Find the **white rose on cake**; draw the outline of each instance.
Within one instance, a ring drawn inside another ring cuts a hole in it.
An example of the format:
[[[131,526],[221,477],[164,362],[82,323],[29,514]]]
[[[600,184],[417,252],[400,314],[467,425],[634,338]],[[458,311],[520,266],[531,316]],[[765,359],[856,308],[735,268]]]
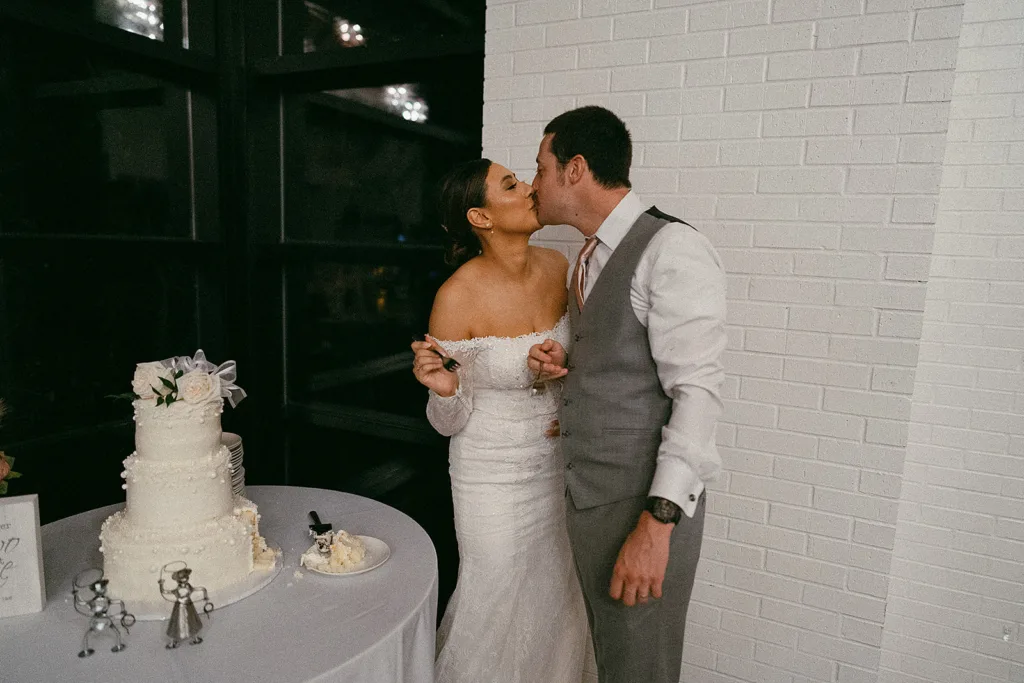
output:
[[[177,380],[178,390],[178,399],[191,404],[199,404],[220,397],[221,389],[221,383],[219,377],[197,369],[185,374]]]
[[[162,378],[173,383],[173,369],[165,366],[159,362],[138,363],[132,383],[133,392],[142,399],[149,399],[169,394],[171,390],[161,380]]]

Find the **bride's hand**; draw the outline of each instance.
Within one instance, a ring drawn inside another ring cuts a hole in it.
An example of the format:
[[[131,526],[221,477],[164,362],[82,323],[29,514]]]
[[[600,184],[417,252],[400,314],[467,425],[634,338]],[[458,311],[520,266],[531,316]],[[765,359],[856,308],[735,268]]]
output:
[[[546,381],[563,377],[569,372],[565,367],[566,361],[566,353],[560,342],[548,339],[541,343],[533,345],[529,351],[527,362],[529,369],[534,373],[540,373],[539,380]]]
[[[556,419],[551,422],[548,428],[545,432],[545,435],[549,438],[556,438],[560,436],[560,422]]]
[[[449,397],[455,394],[459,385],[459,379],[456,372],[446,370],[443,365],[444,360],[447,356],[442,348],[429,334],[424,342],[416,341],[410,345],[414,352],[413,373],[419,382],[442,397]],[[435,350],[445,357],[438,356]]]

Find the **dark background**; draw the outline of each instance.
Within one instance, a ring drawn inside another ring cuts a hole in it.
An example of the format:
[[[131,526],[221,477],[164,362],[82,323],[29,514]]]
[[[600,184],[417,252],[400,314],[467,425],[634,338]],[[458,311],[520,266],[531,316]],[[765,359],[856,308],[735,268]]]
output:
[[[122,460],[134,450],[131,407],[104,397],[129,391],[135,363],[204,351],[215,364],[234,358],[248,399],[224,414],[224,429],[243,435],[247,484],[285,484],[337,489],[372,497],[406,512],[428,531],[439,553],[441,614],[458,570],[445,440],[436,435],[423,417],[426,393],[411,376],[411,334],[425,331],[432,297],[446,276],[435,204],[437,178],[452,164],[481,154],[484,0],[279,0],[4,0],[0,5],[0,393],[10,411],[0,430],[0,448],[15,458],[23,478],[11,482],[9,494],[39,493],[43,523],[122,500]],[[429,107],[427,123],[407,122],[383,100],[384,87],[406,85]],[[342,26],[359,23],[363,41],[342,40]]]

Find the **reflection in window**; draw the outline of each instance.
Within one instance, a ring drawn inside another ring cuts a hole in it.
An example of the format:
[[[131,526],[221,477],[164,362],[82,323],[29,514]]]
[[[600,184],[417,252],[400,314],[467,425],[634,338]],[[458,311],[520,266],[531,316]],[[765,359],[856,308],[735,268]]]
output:
[[[162,14],[162,0],[96,0],[95,10],[97,20],[124,30],[156,40],[163,40],[164,26]]]
[[[359,102],[416,123],[427,123],[429,108],[426,100],[418,95],[416,86],[409,84],[397,84],[388,86],[326,91],[329,95]]]
[[[324,93],[305,95],[295,101],[304,111],[302,133],[290,139],[290,148],[304,170],[294,176],[286,191],[292,211],[286,230],[289,239],[316,240],[385,245],[437,244],[442,236],[434,209],[437,181],[450,166],[466,154],[443,139],[431,136],[433,128],[414,124],[380,111],[383,106],[378,91],[376,108],[352,99]]]
[[[409,86],[398,85],[400,86],[390,86],[384,89],[386,100],[392,112],[400,114],[405,119],[415,122],[424,123],[427,119],[428,107],[425,100],[416,96],[414,90]]]
[[[325,49],[363,47],[367,42],[361,25],[335,14],[328,9],[316,3],[307,1],[305,5],[308,13],[309,23],[303,43],[303,50],[307,53]]]
[[[291,37],[302,36],[301,49],[305,52],[329,52],[371,44],[376,48],[405,44],[412,47],[452,40],[463,40],[469,35],[483,35],[486,4],[483,0],[282,0],[273,4],[282,6],[283,35]],[[301,45],[296,38],[289,38],[282,47],[287,52],[299,51]]]

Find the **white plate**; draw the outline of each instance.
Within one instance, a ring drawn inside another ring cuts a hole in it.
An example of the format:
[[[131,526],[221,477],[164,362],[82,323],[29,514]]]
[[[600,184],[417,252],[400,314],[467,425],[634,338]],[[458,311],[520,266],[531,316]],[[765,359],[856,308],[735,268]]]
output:
[[[226,445],[232,451],[240,449],[242,445],[242,438],[237,434],[222,431],[221,440],[222,445]]]
[[[339,576],[349,576],[361,574],[377,568],[384,564],[390,556],[390,548],[384,541],[370,536],[357,535],[356,537],[362,540],[366,551],[363,561],[351,569],[340,572],[327,572],[300,565],[300,569],[308,570],[321,575],[334,577]],[[309,549],[315,551],[315,543]]]

